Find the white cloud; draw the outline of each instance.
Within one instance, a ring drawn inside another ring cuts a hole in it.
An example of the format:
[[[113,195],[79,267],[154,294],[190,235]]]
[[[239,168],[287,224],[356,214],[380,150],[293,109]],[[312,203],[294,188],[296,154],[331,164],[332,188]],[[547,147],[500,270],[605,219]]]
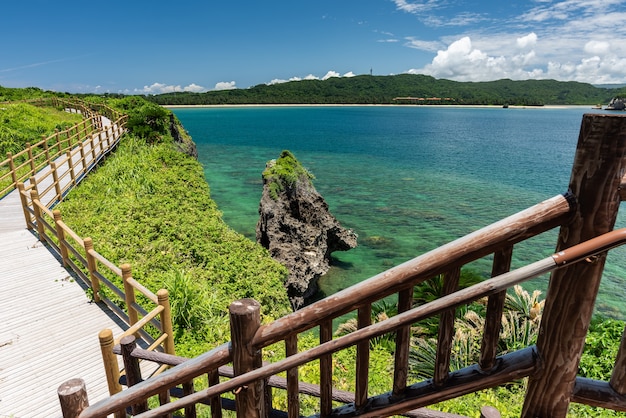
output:
[[[168,85],[161,83],[156,82],[149,86],[145,86],[141,89],[134,89],[133,94],[160,94],[178,92],[203,92],[207,90],[203,87],[194,83],[187,86],[183,87],[179,85]]]
[[[540,78],[551,78],[567,81],[577,81],[595,84],[626,83],[626,35],[623,30],[626,14],[623,0],[536,0],[518,5],[523,8],[517,16],[495,17],[487,11],[478,13],[468,8],[463,10],[460,2],[425,0],[390,0],[395,4],[396,10],[412,14],[424,24],[439,27],[446,27],[447,35],[437,38],[425,33],[419,36],[404,36],[404,46],[424,52],[432,54],[428,63],[421,63],[419,68],[408,70],[413,73],[425,73],[441,78],[449,78],[461,81],[482,81],[505,78],[517,79]],[[450,34],[451,26],[465,26],[467,30]]]
[[[197,93],[204,92],[207,90],[202,86],[198,85],[194,83],[193,83],[189,85],[185,87],[184,86],[184,91],[189,92],[193,92]]]
[[[412,48],[429,52],[436,52],[440,49],[445,46],[442,42],[438,41],[426,41],[413,38],[414,37],[406,38],[408,42],[404,45]]]
[[[332,71],[328,71],[325,76],[322,77],[322,80],[326,80],[333,77],[340,77],[340,75],[338,72],[334,71],[330,70]]]
[[[589,37],[585,39],[578,35],[565,30],[561,31],[551,30],[540,36],[534,32],[523,35],[507,34],[501,33],[478,36],[479,42],[474,42],[470,36],[463,36],[452,41],[446,46],[438,50],[432,61],[421,68],[411,69],[409,73],[427,74],[439,78],[445,78],[460,81],[486,81],[507,78],[519,80],[528,79],[555,79],[565,81],[576,81],[594,84],[624,83],[626,79],[626,38],[612,38],[602,35],[598,36],[594,33],[584,35]],[[417,48],[421,44],[415,41],[412,47]],[[421,49],[425,51],[429,44],[423,44]]]
[[[421,19],[426,25],[434,27],[444,27],[465,26],[478,23],[487,20],[487,18],[480,14],[469,12],[461,12],[453,16],[436,16],[434,15],[422,16]]]
[[[534,51],[521,54],[506,56],[502,55],[494,56],[488,54],[473,46],[471,39],[467,36],[453,42],[444,50],[439,50],[432,62],[421,69],[411,69],[408,73],[418,73],[431,75],[437,78],[445,78],[460,81],[485,81],[505,78],[524,79],[540,77],[543,71],[539,69],[524,69],[525,65],[532,62],[535,57]]]
[[[219,82],[215,84],[214,90],[229,90],[236,89],[236,83],[235,81],[232,81],[228,82]]]
[[[396,5],[396,9],[409,13],[416,14],[439,7],[441,2],[436,0],[430,0],[423,2],[411,3],[405,0],[392,0]]]
[[[595,41],[593,40],[586,43],[584,47],[584,51],[589,54],[594,55],[606,55],[610,50],[610,43],[605,41]]]
[[[533,32],[531,32],[531,33],[522,37],[518,38],[517,39],[517,46],[523,49],[525,49],[529,47],[534,47],[537,43],[537,35]]]
[[[279,84],[293,81],[312,80],[326,80],[332,77],[340,78],[341,77],[348,78],[356,76],[352,71],[346,73],[342,75],[340,73],[331,70],[326,73],[326,75],[321,78],[312,74],[310,74],[303,78],[297,77],[297,76],[289,78],[288,80],[284,79],[274,79],[267,83],[269,85]]]

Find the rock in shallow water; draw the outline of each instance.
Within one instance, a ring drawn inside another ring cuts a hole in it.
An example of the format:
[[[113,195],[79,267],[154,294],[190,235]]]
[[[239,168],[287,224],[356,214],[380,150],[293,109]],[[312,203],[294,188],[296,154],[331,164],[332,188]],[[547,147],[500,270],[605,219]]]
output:
[[[348,250],[357,246],[357,236],[354,231],[342,227],[330,212],[327,204],[323,198],[316,190],[311,181],[313,177],[296,159],[289,151],[283,151],[279,159],[269,161],[263,174],[263,190],[259,210],[260,217],[256,230],[257,241],[269,250],[272,257],[286,266],[290,272],[285,286],[294,311],[300,308],[318,292],[317,283],[320,277],[330,269],[331,252]]]

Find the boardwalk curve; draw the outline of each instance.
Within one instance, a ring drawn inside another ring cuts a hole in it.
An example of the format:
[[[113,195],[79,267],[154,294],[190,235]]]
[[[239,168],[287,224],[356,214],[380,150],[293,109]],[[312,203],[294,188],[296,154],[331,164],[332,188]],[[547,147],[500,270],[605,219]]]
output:
[[[57,391],[60,383],[77,376],[85,380],[90,403],[108,396],[108,390],[102,364],[98,334],[103,328],[110,328],[117,336],[127,328],[117,316],[100,304],[92,303],[85,290],[63,266],[62,262],[27,228],[18,191],[15,190],[0,200],[0,417],[24,418],[37,417],[61,417]],[[37,184],[39,190],[46,190],[50,181],[49,165],[34,177],[47,179]],[[53,189],[39,198],[48,206],[52,205],[57,197]],[[90,156],[94,141],[84,141],[85,152]],[[59,163],[57,170],[61,173],[68,171],[70,163]],[[102,129],[111,129],[111,122],[102,116]],[[96,164],[96,160],[85,159],[84,165]],[[116,142],[122,132],[115,134]],[[65,183],[73,180],[67,175]],[[99,131],[93,136],[101,137]]]

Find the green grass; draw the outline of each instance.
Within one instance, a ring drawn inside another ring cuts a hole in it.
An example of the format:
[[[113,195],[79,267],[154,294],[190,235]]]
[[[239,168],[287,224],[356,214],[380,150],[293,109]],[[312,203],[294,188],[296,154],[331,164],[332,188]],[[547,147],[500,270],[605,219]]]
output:
[[[6,156],[7,151],[15,154],[24,149],[26,144],[30,142],[32,144],[40,141],[43,135],[47,136],[53,134],[55,129],[64,130],[84,120],[81,115],[60,111],[49,107],[43,108],[23,103],[16,104],[0,104],[0,152],[2,156]]]
[[[42,136],[49,136],[53,134],[55,129],[64,130],[82,121],[82,116],[61,111],[51,108],[42,108],[24,103],[8,104],[0,104],[0,163],[6,159],[9,152],[14,155],[25,149],[27,143],[34,144],[42,140]],[[10,176],[0,182],[0,190],[3,190],[12,183]],[[9,164],[0,165],[0,177],[9,172]],[[18,177],[30,175],[28,166],[18,172]],[[15,165],[19,166],[25,161],[27,156],[15,159]]]
[[[227,313],[228,305],[234,300],[250,297],[260,302],[267,318],[276,318],[290,311],[283,284],[287,269],[271,259],[265,249],[229,228],[223,221],[220,213],[210,195],[200,164],[194,159],[176,151],[171,143],[147,144],[143,138],[127,137],[112,156],[59,206],[66,223],[80,235],[93,237],[95,249],[115,264],[130,263],[133,269],[133,276],[154,292],[162,287],[168,288],[175,308],[174,317],[181,354],[190,353],[197,354],[229,339]]]

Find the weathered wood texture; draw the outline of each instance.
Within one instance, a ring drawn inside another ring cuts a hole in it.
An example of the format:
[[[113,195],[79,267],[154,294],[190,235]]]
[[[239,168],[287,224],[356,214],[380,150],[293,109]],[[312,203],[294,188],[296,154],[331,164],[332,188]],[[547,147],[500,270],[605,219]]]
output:
[[[235,375],[242,375],[262,366],[262,360],[260,351],[252,347],[251,341],[260,324],[260,306],[258,302],[252,299],[244,299],[234,302],[229,306],[233,364]],[[264,391],[264,380],[258,380],[245,385],[241,385],[235,389],[237,414],[238,418],[260,418],[265,416],[264,403],[262,399]]]
[[[523,417],[548,417],[557,418],[566,416],[576,377],[578,366],[601,278],[606,256],[601,255],[588,262],[578,263],[554,272],[551,277],[537,345],[544,362],[544,367],[541,373],[531,377],[523,411]],[[609,231],[613,229],[621,199],[619,189],[625,166],[626,142],[626,116],[584,115],[569,186],[578,203],[575,214],[569,223],[561,227],[557,249],[562,250]]]
[[[577,376],[572,397],[572,402],[582,403],[588,405],[604,408],[609,408],[617,411],[626,412],[626,397],[620,394],[613,389],[608,382],[598,381]]]
[[[444,384],[448,377],[450,366],[451,350],[454,334],[455,308],[451,308],[441,313],[439,319],[439,326],[437,347],[435,368],[433,380],[435,386],[440,386]],[[453,293],[458,289],[461,269],[457,267],[445,273],[443,277],[444,282],[443,291],[443,295],[449,295]]]
[[[503,313],[506,296],[506,291],[502,291],[488,298],[487,309],[479,362],[481,369],[487,371],[494,366],[497,353],[497,348],[499,341]],[[503,249],[495,253],[492,271],[492,278],[509,271],[512,257],[513,246],[508,246]]]
[[[85,382],[81,379],[72,379],[60,385],[57,391],[62,412],[64,418],[77,418],[82,411],[89,405]]]
[[[139,384],[143,380],[139,364],[139,360],[135,358],[131,355],[133,350],[136,348],[136,338],[132,335],[123,337],[120,344],[121,346],[122,356],[126,378],[126,382],[129,387]],[[137,413],[145,412],[148,408],[147,402],[145,399],[131,407],[132,414],[136,415]]]
[[[394,368],[394,379],[392,393],[396,396],[400,394],[406,388],[408,375],[408,367],[411,338],[411,326],[410,325],[399,328],[396,334],[396,346]],[[402,313],[407,311],[412,307],[413,293],[413,286],[400,292],[398,298],[398,313]]]
[[[456,397],[482,389],[496,386],[527,376],[538,368],[538,357],[535,347],[531,347],[500,357],[492,374],[487,375],[481,372],[478,366],[473,366],[453,372],[442,386],[437,388],[430,379],[407,387],[404,399],[394,397],[389,393],[384,394],[371,398],[366,408],[358,410],[352,405],[336,408],[331,415],[338,417],[381,417],[399,414],[403,411],[409,410]]]
[[[615,363],[614,369],[610,381],[610,385],[613,390],[621,395],[626,395],[626,328],[623,333],[621,342],[617,357]]]

